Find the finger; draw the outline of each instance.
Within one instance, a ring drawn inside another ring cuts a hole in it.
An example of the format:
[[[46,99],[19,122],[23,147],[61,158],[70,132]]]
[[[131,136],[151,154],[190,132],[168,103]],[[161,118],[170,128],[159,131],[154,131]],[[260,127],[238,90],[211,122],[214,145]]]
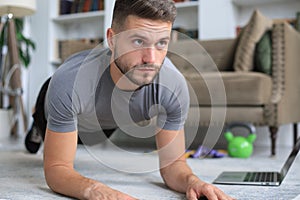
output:
[[[203,191],[203,195],[204,195],[208,198],[206,199],[213,200],[218,200],[218,197],[216,193],[216,189],[217,191],[218,189],[212,185],[207,184],[204,190]]]
[[[210,200],[221,200],[222,199],[223,200],[223,199],[225,197],[221,195],[221,197],[220,199],[217,191],[218,191],[218,188],[213,187],[215,188],[210,188],[210,191],[209,189],[208,195],[205,196]],[[228,199],[224,199],[225,200],[226,200]]]
[[[216,194],[214,193],[209,193],[206,195],[207,199],[212,200],[218,200],[218,198]]]
[[[191,190],[187,192],[186,195],[187,200],[198,200],[197,194],[192,190]]]

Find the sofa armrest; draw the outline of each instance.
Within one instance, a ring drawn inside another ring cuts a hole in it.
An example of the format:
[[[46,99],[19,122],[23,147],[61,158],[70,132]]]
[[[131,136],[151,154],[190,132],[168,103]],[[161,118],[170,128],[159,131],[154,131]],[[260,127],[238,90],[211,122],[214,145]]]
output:
[[[275,124],[279,124],[296,122],[300,122],[300,109],[298,110],[300,102],[300,83],[299,79],[300,73],[300,33],[296,31],[293,27],[286,22],[279,23],[275,23],[273,27],[272,42],[272,48],[273,52],[272,59],[273,63],[272,68],[272,74],[273,86],[271,98],[271,102],[273,108],[276,113],[273,123]]]

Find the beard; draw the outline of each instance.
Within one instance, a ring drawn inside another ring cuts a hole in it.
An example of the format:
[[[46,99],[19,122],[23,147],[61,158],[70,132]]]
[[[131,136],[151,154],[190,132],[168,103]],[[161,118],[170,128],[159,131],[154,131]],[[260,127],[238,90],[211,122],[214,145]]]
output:
[[[154,64],[145,64],[130,66],[129,65],[124,63],[121,58],[116,55],[114,60],[115,64],[123,75],[124,75],[133,83],[139,86],[147,85],[148,84],[152,83],[155,78],[159,72],[162,65]]]

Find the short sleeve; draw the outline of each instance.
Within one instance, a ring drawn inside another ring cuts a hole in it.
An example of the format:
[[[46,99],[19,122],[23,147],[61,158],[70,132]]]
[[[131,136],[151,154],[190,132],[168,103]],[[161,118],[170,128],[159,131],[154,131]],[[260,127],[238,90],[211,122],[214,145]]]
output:
[[[47,114],[47,128],[53,131],[58,132],[68,132],[75,131],[77,128],[76,110],[78,110],[74,104],[74,94],[72,90],[73,86],[73,81],[65,77],[59,75],[59,72],[58,75],[54,75],[51,80],[49,86],[47,94],[46,99]]]
[[[160,128],[168,130],[179,130],[183,128],[188,115],[189,105],[190,100],[188,87],[185,79],[183,76],[175,67],[171,62],[172,61],[167,60],[164,64],[165,69],[164,70],[169,72],[161,74],[160,81],[160,86],[161,90],[160,95],[162,108],[160,113],[158,116],[157,123]]]

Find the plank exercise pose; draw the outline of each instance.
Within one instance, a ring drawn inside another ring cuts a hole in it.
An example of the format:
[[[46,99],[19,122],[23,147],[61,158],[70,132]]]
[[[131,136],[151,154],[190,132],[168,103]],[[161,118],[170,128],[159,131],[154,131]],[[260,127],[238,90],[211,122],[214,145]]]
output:
[[[185,79],[166,56],[172,28],[176,15],[176,8],[172,0],[116,0],[113,15],[112,25],[107,31],[108,48],[98,48],[78,53],[67,59],[44,85],[37,100],[34,116],[35,131],[44,139],[44,170],[47,183],[51,189],[55,192],[80,199],[123,199],[130,200],[136,198],[109,187],[98,181],[80,175],[74,168],[74,162],[77,144],[79,139],[84,143],[100,141],[99,132],[104,133],[102,138],[107,138],[112,134],[114,129],[129,123],[137,123],[154,118],[157,119],[155,136],[159,158],[160,172],[165,184],[172,190],[185,193],[188,200],[195,200],[205,195],[209,200],[229,200],[233,199],[214,186],[199,179],[187,164],[183,155],[185,151],[184,124],[187,117],[189,105],[189,93]],[[26,137],[26,145],[29,150],[32,143],[32,133]]]

